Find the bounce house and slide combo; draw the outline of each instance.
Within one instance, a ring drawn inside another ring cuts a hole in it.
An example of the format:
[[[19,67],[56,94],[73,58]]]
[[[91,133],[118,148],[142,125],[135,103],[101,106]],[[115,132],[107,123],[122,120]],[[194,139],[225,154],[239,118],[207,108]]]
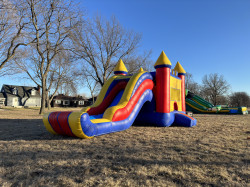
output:
[[[201,97],[193,93],[188,90],[186,90],[186,107],[187,111],[192,111],[193,113],[208,114],[248,114],[248,112],[247,107],[233,107],[235,108],[229,107],[224,107],[220,105],[215,106],[211,103],[207,101]]]
[[[113,76],[107,80],[100,92],[95,103],[91,106],[84,108],[80,111],[74,112],[52,112],[44,115],[43,120],[45,127],[50,133],[63,135],[74,136],[81,138],[90,138],[97,136],[120,131],[128,129],[133,123],[136,123],[146,125],[154,125],[160,127],[167,127],[173,125],[177,126],[190,127],[195,126],[197,121],[193,117],[186,115],[185,92],[185,71],[178,61],[174,69],[171,69],[171,62],[163,51],[154,65],[156,72],[148,72],[140,68],[139,72],[132,75],[127,75],[127,70],[122,60],[119,61],[114,70],[114,76]]]

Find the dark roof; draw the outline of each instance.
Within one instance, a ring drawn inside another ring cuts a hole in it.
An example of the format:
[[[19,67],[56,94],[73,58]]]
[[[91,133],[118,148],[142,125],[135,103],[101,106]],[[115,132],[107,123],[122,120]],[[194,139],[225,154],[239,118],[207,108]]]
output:
[[[0,92],[0,98],[5,98],[3,94],[3,93]]]
[[[86,99],[89,101],[93,101],[93,98],[88,98],[90,99]],[[95,96],[94,99],[95,101],[97,98],[97,96]]]
[[[56,96],[55,95],[53,99],[66,100],[79,100],[77,101],[82,100],[86,100],[81,96],[74,97],[72,96],[68,96],[61,94],[60,94]]]
[[[40,97],[40,92],[37,87],[25,86],[8,85],[3,85],[3,88],[7,96],[17,96],[22,98],[27,97]],[[35,95],[31,95],[31,90],[34,90],[32,89],[36,90],[36,91]],[[13,89],[17,89],[17,95],[13,94]]]

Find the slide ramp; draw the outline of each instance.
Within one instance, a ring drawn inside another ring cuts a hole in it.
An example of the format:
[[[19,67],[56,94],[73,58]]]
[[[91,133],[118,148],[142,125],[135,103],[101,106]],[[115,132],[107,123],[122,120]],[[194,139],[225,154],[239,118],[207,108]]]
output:
[[[152,100],[153,96],[152,90],[154,85],[153,78],[151,74],[147,72],[140,72],[130,77],[124,77],[124,79],[118,76],[112,79],[105,85],[101,91],[95,104],[90,107],[86,108],[82,111],[76,112],[53,112],[44,116],[43,121],[47,130],[54,134],[59,134],[71,136],[76,136],[82,138],[90,138],[96,136],[124,130],[128,128],[132,125],[138,114],[145,102]]]
[[[248,111],[246,107],[227,107],[215,106],[211,103],[207,101],[201,97],[189,91],[187,91],[188,93],[186,96],[186,110],[188,111],[192,111],[193,113],[212,114],[248,114]]]

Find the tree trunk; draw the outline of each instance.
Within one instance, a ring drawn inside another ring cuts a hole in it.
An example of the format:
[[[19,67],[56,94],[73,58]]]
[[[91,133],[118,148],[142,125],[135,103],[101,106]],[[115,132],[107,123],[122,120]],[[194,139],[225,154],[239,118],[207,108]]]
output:
[[[47,98],[46,93],[46,88],[45,81],[42,81],[42,95],[41,102],[41,106],[39,114],[44,114],[46,101],[46,96]]]
[[[47,107],[49,111],[50,109],[50,103],[49,94],[47,97]]]
[[[215,94],[213,97],[213,103],[215,107],[217,104],[217,99]]]
[[[103,76],[103,83],[102,88],[105,83],[107,79],[106,76],[106,71]]]
[[[46,97],[46,104],[49,111],[51,107],[50,108],[50,103],[51,101],[49,97],[49,92],[47,90]]]

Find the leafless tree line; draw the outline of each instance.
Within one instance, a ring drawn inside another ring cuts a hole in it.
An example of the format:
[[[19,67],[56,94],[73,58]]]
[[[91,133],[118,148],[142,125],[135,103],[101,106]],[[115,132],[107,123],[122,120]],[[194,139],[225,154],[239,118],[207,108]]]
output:
[[[141,39],[141,34],[124,29],[115,17],[107,20],[97,16],[93,19],[86,19],[73,2],[64,0],[46,0],[42,1],[36,0],[2,0],[0,3],[0,50],[2,55],[0,57],[0,76],[8,75],[16,73],[25,73],[28,78],[41,88],[42,92],[42,100],[40,113],[43,113],[47,102],[47,107],[54,96],[61,87],[76,93],[77,87],[77,82],[88,87],[93,97],[111,74],[116,62],[121,58],[126,59],[125,62],[128,66],[128,70],[131,72],[137,71],[135,67],[142,66],[147,69],[146,63],[151,63],[149,59],[151,51],[139,56],[135,53],[139,46]]]
[[[192,92],[199,95],[210,102],[215,105],[229,105],[234,107],[243,106],[250,106],[250,99],[249,95],[245,92],[234,92],[230,94],[229,92],[230,88],[230,86],[223,76],[216,73],[205,75],[202,80],[202,84],[201,85],[194,81],[192,74],[188,73],[187,72],[186,78],[185,87]]]

